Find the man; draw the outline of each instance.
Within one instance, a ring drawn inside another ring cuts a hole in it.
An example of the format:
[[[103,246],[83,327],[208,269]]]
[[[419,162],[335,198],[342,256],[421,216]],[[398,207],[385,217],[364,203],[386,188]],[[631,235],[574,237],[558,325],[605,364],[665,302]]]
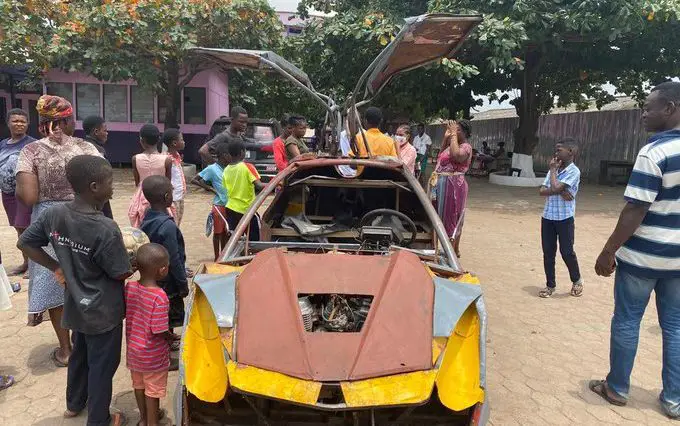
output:
[[[574,220],[576,201],[580,180],[580,169],[574,164],[577,148],[575,141],[567,139],[556,144],[555,153],[549,164],[549,172],[539,191],[541,196],[547,197],[541,223],[541,235],[546,281],[546,288],[539,292],[539,297],[550,298],[556,289],[555,262],[558,243],[562,258],[567,266],[572,284],[571,295],[575,297],[581,297],[583,290],[583,284],[577,259],[574,249],[574,241],[575,225]]]
[[[232,135],[240,138],[245,141],[243,135],[246,131],[248,120],[248,115],[246,110],[240,106],[236,106],[231,109],[231,123],[226,131]],[[213,138],[202,146],[199,150],[199,154],[206,165],[207,164],[211,164],[215,162],[216,144],[216,139]]]
[[[288,163],[286,155],[285,142],[292,133],[292,127],[289,122],[290,118],[290,114],[284,114],[280,122],[282,129],[282,134],[273,141],[272,148],[277,169],[280,172],[287,167]]]
[[[616,270],[614,289],[614,314],[612,318],[610,346],[610,371],[605,380],[592,380],[589,385],[590,389],[612,404],[621,406],[627,404],[631,373],[638,344],[640,323],[652,292],[656,293],[657,312],[663,338],[663,364],[662,375],[663,389],[659,397],[662,409],[669,418],[680,419],[680,249],[680,202],[677,192],[680,151],[680,82],[666,82],[654,87],[644,103],[642,118],[646,130],[655,133],[639,153],[625,193],[626,205],[622,211],[617,225],[598,258],[594,269],[599,276],[609,276]]]
[[[425,133],[425,127],[424,123],[419,123],[417,127],[418,132],[417,136],[413,139],[413,145],[416,149],[417,153],[416,163],[416,167],[417,177],[425,173],[427,165],[427,161],[432,143],[430,136]]]
[[[308,147],[302,139],[305,135],[308,127],[308,125],[304,117],[300,116],[290,116],[288,124],[290,128],[290,135],[285,141],[285,145],[286,157],[288,162],[301,155],[309,152]]]
[[[83,130],[85,134],[85,140],[93,144],[102,155],[107,159],[105,146],[108,138],[108,133],[107,126],[103,118],[95,115],[86,117],[83,121]],[[110,201],[107,200],[102,209],[102,213],[107,217],[113,219],[111,206],[110,205]]]
[[[366,147],[366,143],[370,151],[370,157],[384,156],[388,156],[398,158],[396,147],[394,140],[380,131],[379,126],[382,121],[382,113],[380,109],[376,107],[368,107],[364,115],[364,118],[367,130],[357,133],[356,137],[358,152],[357,157],[364,158],[369,157]],[[354,157],[354,152],[349,154]],[[365,134],[365,144],[364,138],[363,134]]]

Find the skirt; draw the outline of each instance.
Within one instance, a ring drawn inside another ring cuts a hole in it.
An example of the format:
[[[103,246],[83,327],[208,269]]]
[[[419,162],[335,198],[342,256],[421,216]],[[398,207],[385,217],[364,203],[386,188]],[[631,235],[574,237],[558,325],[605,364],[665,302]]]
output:
[[[23,229],[27,228],[29,226],[31,219],[31,208],[22,203],[14,194],[9,194],[2,192],[2,203],[8,218],[9,225],[16,228]]]
[[[468,192],[468,185],[463,174],[457,174],[455,175],[439,175],[433,189],[433,203],[446,229],[446,232],[449,238],[456,238],[461,234],[464,220],[464,212],[466,207]]]
[[[12,304],[10,299],[14,293],[9,280],[5,271],[4,266],[0,263],[0,310],[7,310],[11,308]]]
[[[47,310],[58,307],[63,306],[64,302],[64,289],[57,281],[53,272],[34,262],[29,260],[29,277],[28,300],[28,326],[34,326],[40,324],[43,319],[43,313]],[[35,205],[32,212],[31,221],[35,222],[45,210],[52,206],[66,202],[67,201],[44,201]],[[50,243],[48,246],[43,248],[48,254],[56,260],[56,255]]]

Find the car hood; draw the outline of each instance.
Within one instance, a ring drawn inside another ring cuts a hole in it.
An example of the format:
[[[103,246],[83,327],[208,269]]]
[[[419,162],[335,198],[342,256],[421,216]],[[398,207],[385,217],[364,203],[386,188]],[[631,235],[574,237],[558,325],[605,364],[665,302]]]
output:
[[[234,347],[237,362],[304,379],[319,381],[348,381],[428,369],[432,368],[432,347],[434,290],[432,278],[417,256],[408,252],[397,252],[387,256],[364,256],[335,253],[321,254],[287,253],[278,248],[260,252],[238,277],[236,288],[237,299],[235,341]],[[370,295],[374,297],[366,322],[359,333],[305,332],[297,299],[300,294],[337,294]]]

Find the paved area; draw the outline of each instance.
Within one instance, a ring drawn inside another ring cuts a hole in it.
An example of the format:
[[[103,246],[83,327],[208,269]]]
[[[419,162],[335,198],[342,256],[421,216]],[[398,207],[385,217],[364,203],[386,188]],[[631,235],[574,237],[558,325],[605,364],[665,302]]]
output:
[[[613,304],[613,280],[596,277],[593,270],[595,258],[615,224],[622,202],[622,188],[609,188],[586,185],[578,201],[576,247],[586,284],[584,296],[578,299],[568,295],[569,283],[566,267],[558,261],[558,293],[551,300],[538,299],[537,292],[544,284],[539,231],[542,202],[536,190],[496,187],[479,180],[472,180],[462,247],[462,264],[481,277],[489,312],[488,361],[488,381],[493,425],[599,425],[603,424],[656,425],[671,424],[659,410],[657,400],[661,385],[661,338],[654,305],[650,304],[641,328],[640,346],[632,379],[631,401],[627,407],[611,407],[587,389],[587,380],[603,378],[608,368],[609,326]],[[0,372],[17,376],[18,384],[0,393],[0,425],[83,425],[85,418],[63,421],[66,370],[54,368],[48,355],[57,342],[49,323],[33,328],[25,327],[26,289],[13,298],[14,309],[0,313]],[[211,196],[201,191],[195,191],[188,195],[183,229],[187,245],[189,263],[194,267],[212,257],[212,243],[202,235]],[[126,412],[134,423],[137,416],[128,370],[122,364],[114,383],[114,406]],[[113,214],[125,225],[127,204],[133,189],[131,173],[117,171]],[[4,211],[0,216],[0,245],[5,266],[11,267],[19,261],[14,231],[7,226]],[[161,404],[170,409],[177,373],[170,373],[169,396]]]

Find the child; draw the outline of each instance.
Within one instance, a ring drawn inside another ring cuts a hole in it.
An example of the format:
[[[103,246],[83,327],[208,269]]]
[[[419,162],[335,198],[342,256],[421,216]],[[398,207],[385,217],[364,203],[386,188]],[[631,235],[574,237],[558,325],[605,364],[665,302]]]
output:
[[[171,158],[172,162],[171,177],[170,177],[173,187],[173,201],[174,215],[178,228],[181,224],[184,210],[184,198],[186,191],[186,183],[182,163],[182,157],[179,152],[185,149],[185,144],[182,133],[178,129],[170,128],[163,133],[162,140],[167,149],[167,155]]]
[[[140,131],[140,143],[143,149],[143,152],[132,157],[132,165],[134,178],[137,189],[136,193],[133,195],[128,212],[129,219],[132,226],[138,228],[140,225],[149,206],[148,202],[145,198],[140,184],[147,176],[158,175],[165,176],[170,180],[172,172],[172,160],[168,155],[158,153],[157,146],[160,137],[160,133],[157,127],[151,124],[145,124]]]
[[[261,191],[266,186],[251,171],[248,166],[244,163],[245,149],[241,140],[230,135],[224,135],[229,139],[228,149],[231,159],[229,165],[225,168],[223,178],[223,183],[227,193],[228,199],[226,206],[226,218],[230,229],[235,230],[241,219],[255,199],[255,191]],[[251,241],[259,241],[259,225],[256,216],[253,216],[250,225],[250,230],[249,237]]]
[[[141,225],[141,230],[146,233],[152,243],[158,243],[165,247],[169,254],[170,262],[169,275],[158,283],[166,293],[170,301],[169,320],[170,328],[183,326],[184,317],[184,303],[183,298],[188,295],[188,285],[185,264],[186,260],[185,247],[183,236],[173,219],[167,212],[173,201],[172,194],[173,188],[169,179],[164,176],[151,176],[142,181],[142,189],[146,198],[150,202],[150,207],[145,216]],[[178,343],[173,343],[173,349],[178,348]],[[175,336],[175,342],[179,341],[179,336]],[[176,369],[176,364],[173,364],[172,369]]]
[[[76,196],[73,201],[48,208],[22,235],[17,246],[32,260],[52,271],[65,290],[62,327],[72,330],[73,349],[68,365],[66,398],[68,405],[63,417],[75,417],[88,406],[88,424],[120,424],[125,421],[121,413],[109,414],[112,392],[112,381],[120,361],[123,319],[125,315],[124,280],[132,274],[129,258],[119,229],[114,221],[104,216],[101,211],[105,202],[111,199],[113,174],[110,164],[105,159],[96,156],[80,155],[71,159],[66,166],[66,176]],[[57,260],[48,255],[42,248],[52,243]]]
[[[108,137],[107,125],[102,117],[94,115],[85,118],[82,124],[85,135],[85,140],[93,144],[96,149],[106,158],[106,151],[105,147]],[[108,200],[104,206],[102,211],[105,216],[113,219],[111,207]]]
[[[217,144],[216,155],[217,162],[210,165],[204,169],[197,175],[193,179],[192,183],[214,193],[212,212],[213,222],[213,245],[216,261],[227,242],[228,234],[227,225],[225,221],[226,215],[227,194],[223,182],[224,168],[230,163],[230,157],[227,144],[221,143]]]
[[[140,413],[139,425],[157,426],[160,415],[159,400],[166,395],[168,372],[170,362],[168,341],[173,339],[168,327],[169,300],[165,292],[159,287],[158,282],[167,276],[169,267],[169,256],[167,250],[161,245],[152,243],[143,245],[138,249],[136,259],[140,274],[140,282],[129,282],[125,287],[126,319],[127,366],[130,370],[136,399]]]
[[[556,145],[555,154],[549,164],[550,170],[540,190],[540,195],[547,197],[542,218],[541,229],[542,245],[544,257],[544,268],[546,276],[546,288],[539,292],[539,296],[543,298],[551,297],[556,288],[555,271],[555,260],[558,242],[562,258],[567,266],[572,284],[571,295],[575,297],[581,296],[583,291],[583,284],[576,255],[573,248],[575,226],[574,221],[576,198],[579,189],[580,175],[580,170],[573,162],[578,149],[574,140],[565,140]]]

